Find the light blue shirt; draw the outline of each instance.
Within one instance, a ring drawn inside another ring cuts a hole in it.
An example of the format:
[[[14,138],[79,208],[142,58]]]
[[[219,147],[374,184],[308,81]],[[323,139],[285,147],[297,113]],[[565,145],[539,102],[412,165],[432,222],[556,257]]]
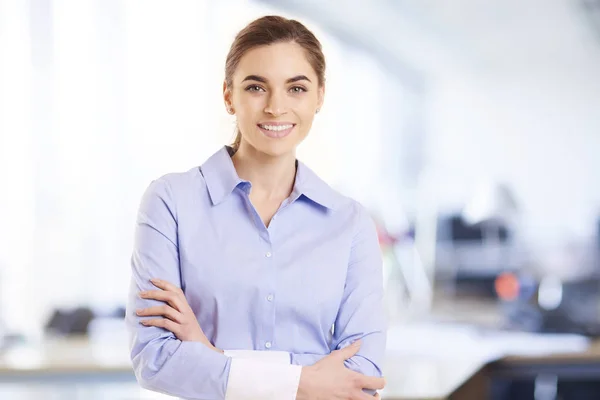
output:
[[[297,162],[296,178],[292,194],[282,204],[267,228],[248,198],[252,183],[239,179],[231,159],[231,148],[225,146],[203,164],[186,172],[168,174],[152,182],[143,197],[138,213],[132,262],[132,276],[126,320],[131,340],[131,356],[137,378],[143,387],[181,397],[195,399],[223,399],[225,395],[232,358],[216,352],[197,342],[182,342],[166,329],[142,326],[134,310],[160,304],[157,300],[140,299],[137,294],[143,290],[158,290],[148,281],[154,277],[166,280],[181,287],[205,334],[217,348],[231,350],[288,351],[292,365],[312,365],[335,349],[342,348],[361,338],[362,346],[357,355],[346,361],[347,368],[371,376],[381,376],[386,330],[383,305],[382,261],[375,226],[365,209],[355,201],[336,192],[301,162]]]

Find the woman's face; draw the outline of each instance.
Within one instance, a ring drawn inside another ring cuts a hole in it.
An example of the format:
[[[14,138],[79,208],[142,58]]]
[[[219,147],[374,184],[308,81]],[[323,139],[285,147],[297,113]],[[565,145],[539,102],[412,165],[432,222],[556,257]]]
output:
[[[234,111],[237,118],[238,127],[242,135],[242,140],[258,151],[270,156],[279,156],[295,152],[296,147],[302,142],[309,132],[316,112],[322,105],[324,94],[324,88],[320,87],[316,73],[306,58],[304,49],[295,42],[273,44],[252,49],[244,54],[233,76],[233,87],[224,86],[224,95],[226,106]]]

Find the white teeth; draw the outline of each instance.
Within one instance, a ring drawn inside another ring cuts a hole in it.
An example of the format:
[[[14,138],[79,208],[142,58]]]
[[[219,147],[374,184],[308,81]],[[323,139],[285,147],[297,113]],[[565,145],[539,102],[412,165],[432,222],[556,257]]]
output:
[[[260,127],[267,130],[274,131],[283,131],[292,128],[293,125],[262,125],[261,123]]]

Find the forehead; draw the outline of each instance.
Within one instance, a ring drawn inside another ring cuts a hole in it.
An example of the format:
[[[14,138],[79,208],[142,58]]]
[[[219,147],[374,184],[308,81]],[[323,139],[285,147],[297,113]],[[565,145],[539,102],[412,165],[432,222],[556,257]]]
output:
[[[278,43],[270,45],[257,47],[246,52],[241,59],[234,75],[234,80],[241,80],[250,75],[259,75],[264,77],[271,81],[284,81],[292,77],[299,75],[305,75],[311,79],[311,81],[316,82],[316,74],[311,65],[308,61],[305,50],[299,45],[293,42],[287,43]]]

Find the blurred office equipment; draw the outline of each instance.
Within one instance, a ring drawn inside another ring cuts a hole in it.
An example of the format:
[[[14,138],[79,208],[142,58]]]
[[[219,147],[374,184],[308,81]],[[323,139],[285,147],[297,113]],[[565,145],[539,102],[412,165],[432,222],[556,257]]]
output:
[[[597,277],[580,280],[562,282],[557,277],[546,277],[532,284],[534,289],[519,288],[519,295],[514,299],[504,302],[502,308],[507,318],[507,328],[538,332],[567,333],[574,333],[597,337],[600,336],[600,281]]]
[[[577,333],[595,337],[600,336],[600,273],[598,255],[600,236],[600,226],[594,237],[574,243],[544,247],[533,254],[530,263],[536,266],[529,271],[516,271],[507,273],[496,280],[495,290],[502,303],[502,309],[506,318],[507,326],[513,329],[541,332]]]
[[[436,265],[440,279],[445,283],[444,288],[455,294],[468,293],[494,297],[494,283],[497,277],[503,272],[515,270],[517,266],[514,261],[511,253],[514,249],[511,239],[512,235],[506,226],[494,223],[494,240],[489,240],[486,236],[489,232],[488,228],[482,223],[468,224],[460,214],[452,214],[439,217]]]
[[[106,311],[99,310],[81,306],[70,309],[66,309],[56,308],[48,320],[45,326],[45,332],[50,335],[57,336],[68,336],[87,335],[91,333],[90,328],[99,324],[94,324],[95,321],[106,320],[115,320],[122,321],[125,315],[125,311],[123,307],[119,307]]]
[[[59,309],[55,310],[45,327],[47,332],[60,335],[82,335],[87,333],[87,329],[90,322],[94,317],[93,313],[89,308],[83,307],[79,307],[73,310],[61,310]]]
[[[467,293],[495,297],[494,282],[499,275],[507,271],[515,271],[520,267],[516,237],[518,208],[516,201],[511,191],[506,185],[490,182],[478,188],[461,211],[438,216],[436,248],[436,267],[442,280],[446,281],[445,288],[450,289],[454,294]]]

